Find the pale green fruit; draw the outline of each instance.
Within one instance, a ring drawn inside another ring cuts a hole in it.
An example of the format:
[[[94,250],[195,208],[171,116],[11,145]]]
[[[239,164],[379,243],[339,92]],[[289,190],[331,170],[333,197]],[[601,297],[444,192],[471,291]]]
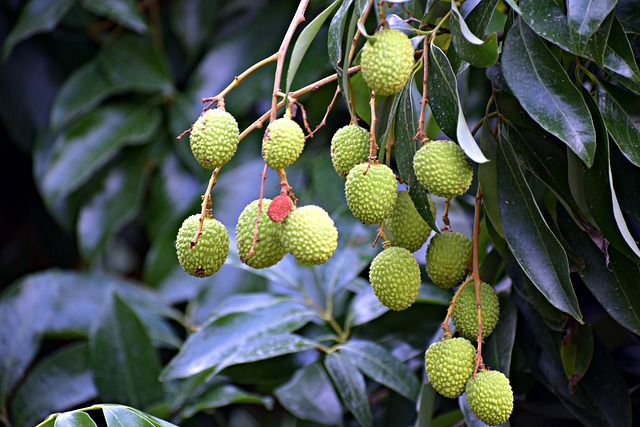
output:
[[[179,263],[188,274],[198,277],[205,277],[210,276],[219,270],[224,263],[228,254],[229,246],[229,239],[227,230],[223,224],[211,217],[205,217],[203,224],[202,232],[195,246],[191,247],[191,243],[197,232],[199,224],[200,214],[194,214],[185,219],[178,232],[176,240],[176,251]]]
[[[305,138],[304,133],[300,126],[287,115],[270,123],[265,132],[262,143],[262,155],[265,162],[271,169],[281,169],[287,167],[297,160],[303,150],[305,142]]]
[[[331,142],[331,158],[333,166],[337,173],[344,178],[348,175],[349,171],[356,165],[365,162],[368,158],[370,150],[369,132],[359,126],[354,124],[350,124],[339,129],[333,136]]]
[[[391,309],[397,311],[403,310],[411,306],[416,300],[419,291],[421,279],[419,266],[414,256],[408,250],[401,247],[392,246],[385,249],[376,256],[373,260],[370,267],[369,276],[370,282],[374,293],[382,304]]]
[[[312,205],[306,205],[292,210],[284,221],[284,227],[282,239],[285,249],[293,255],[300,263],[309,265],[314,264],[321,264],[327,261],[332,255],[337,247],[338,232],[333,221],[325,210],[318,206]]]
[[[472,341],[476,341],[478,324],[477,319],[477,309],[474,283],[470,283],[460,292],[452,313],[452,320],[457,332],[464,337]],[[482,332],[482,337],[485,338],[493,331],[498,322],[499,316],[499,300],[492,286],[483,282],[480,287],[480,296],[482,323],[483,327]]]
[[[420,183],[430,192],[437,196],[448,198],[459,196],[465,193],[470,187],[473,176],[473,167],[462,149],[454,141],[440,140],[438,141],[431,141],[421,147],[414,155],[413,164],[415,174]]]
[[[411,252],[414,252],[421,248],[428,238],[432,230],[417,210],[407,190],[398,192],[396,204],[390,217],[385,220],[385,223],[392,236],[393,245],[404,247]],[[436,207],[434,202],[431,197],[428,197],[430,208],[435,219]]]
[[[493,426],[505,423],[509,418],[513,410],[513,392],[509,380],[505,375],[498,371],[479,370],[476,375],[467,382],[466,391],[466,400],[469,407],[474,414],[484,423]]]
[[[362,163],[353,167],[347,177],[345,185],[345,195],[348,206],[353,215],[364,224],[379,224],[392,213],[397,197],[397,183],[395,175],[391,169],[385,165],[374,163]]]
[[[429,276],[434,284],[442,288],[447,289],[460,284],[467,275],[467,263],[470,255],[471,245],[470,241],[464,234],[457,232],[442,232],[433,236],[427,248],[426,255],[426,268]]]
[[[234,117],[226,111],[218,108],[205,111],[197,120],[194,124],[190,133],[190,147],[193,154],[200,165],[207,169],[213,170],[225,164],[232,158],[236,151],[239,140],[239,130],[238,125]]]
[[[363,48],[361,58],[361,68],[363,77],[369,88],[378,95],[386,96],[398,93],[406,84],[410,78],[414,63],[414,50],[411,42],[407,35],[397,29],[385,29],[376,33],[368,39]]]
[[[262,200],[262,206],[256,242],[253,254],[249,257],[247,257],[252,245],[254,231],[258,209],[258,200],[255,200],[245,207],[238,219],[236,230],[236,243],[239,256],[242,262],[254,268],[264,268],[272,266],[281,260],[287,252],[284,247],[281,241],[283,232],[283,224],[280,222],[273,222],[268,216],[267,211],[272,201],[266,198]]]
[[[476,351],[473,345],[467,340],[463,338],[451,338],[436,342],[430,345],[425,354],[425,365],[426,371],[429,381],[435,390],[443,396],[449,398],[455,398],[461,395],[464,391],[465,387],[475,368],[475,361]]]

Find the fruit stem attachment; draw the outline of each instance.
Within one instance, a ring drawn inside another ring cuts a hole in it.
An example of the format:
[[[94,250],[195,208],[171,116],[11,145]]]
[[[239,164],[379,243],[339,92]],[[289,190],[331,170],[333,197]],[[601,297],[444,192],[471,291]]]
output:
[[[451,335],[450,331],[449,320],[451,317],[454,308],[458,298],[462,291],[467,285],[473,281],[473,278],[470,276],[462,283],[456,291],[450,303],[444,320],[441,325],[446,337]]]
[[[444,228],[450,228],[450,222],[448,216],[448,212],[450,208],[450,206],[451,198],[446,198],[445,202],[444,211],[443,209],[442,219],[444,224]]]
[[[375,101],[376,97],[374,91],[371,91],[370,98],[371,123],[370,128],[370,145],[369,156],[368,160],[370,164],[375,157],[374,154],[379,148],[377,144],[375,134],[375,130],[377,123],[377,119],[375,111]]]
[[[199,223],[197,231],[194,237],[190,243],[190,249],[197,245],[199,238],[202,234],[204,221],[208,213],[213,218],[212,209],[211,192],[217,180],[217,176],[221,167],[217,167],[212,173],[206,190],[202,198],[203,200],[201,206],[201,214],[199,219]]]
[[[481,280],[479,272],[479,245],[480,223],[480,209],[482,198],[480,183],[479,182],[475,199],[474,221],[473,230],[472,253],[472,276],[475,286],[475,293],[477,312],[478,329],[477,332],[477,344],[476,365],[474,371],[473,376],[475,379],[475,375],[483,364],[482,355],[482,347],[483,343],[482,336],[482,320],[481,311],[480,290]]]
[[[427,83],[428,79],[428,58],[429,46],[426,36],[423,40],[423,71],[422,92],[422,96],[420,104],[420,114],[418,122],[418,129],[416,134],[413,139],[422,141],[426,138],[426,134],[424,130],[425,126],[426,105],[428,98],[428,87]]]

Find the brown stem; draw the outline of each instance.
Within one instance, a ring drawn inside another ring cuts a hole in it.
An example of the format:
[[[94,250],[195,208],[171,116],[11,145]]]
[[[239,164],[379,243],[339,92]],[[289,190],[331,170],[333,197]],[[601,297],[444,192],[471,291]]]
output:
[[[423,57],[423,70],[422,93],[420,113],[418,124],[418,130],[414,138],[420,141],[426,138],[426,134],[424,130],[425,125],[425,121],[426,107],[428,96],[428,87],[427,83],[428,75],[428,51],[429,45],[426,36],[423,41],[424,48]]]
[[[211,192],[217,180],[217,176],[220,170],[220,166],[212,172],[206,191],[202,197],[201,212],[198,229],[194,237],[190,243],[190,248],[193,248],[198,242],[199,238],[202,234],[203,230],[203,225],[207,212],[211,212]]]
[[[315,133],[316,132],[324,126],[326,125],[326,122],[328,118],[328,116],[334,105],[340,92],[340,87],[341,86],[337,85],[336,90],[332,99],[321,122],[317,125],[315,129],[306,136],[306,138],[312,138]]]
[[[376,141],[375,132],[375,128],[377,123],[377,119],[375,109],[375,92],[372,91],[370,97],[371,124],[370,127],[370,143],[369,164],[374,158],[374,152],[377,152],[378,148],[379,148]]]
[[[458,298],[464,288],[473,280],[472,277],[468,277],[460,286],[456,291],[450,303],[444,320],[441,325],[445,335],[450,335],[450,331],[449,320],[451,318],[452,312],[454,308]]]
[[[474,378],[478,370],[483,365],[482,354],[482,347],[483,343],[482,336],[482,322],[480,294],[480,286],[482,282],[479,273],[479,250],[478,246],[480,230],[480,210],[482,198],[480,185],[479,182],[475,200],[474,221],[473,230],[472,253],[472,276],[475,286],[475,292],[477,311],[478,330],[477,331],[477,345],[476,364],[473,375]]]
[[[448,216],[448,212],[450,208],[450,206],[451,198],[446,198],[445,203],[442,219],[444,224],[444,228],[442,229],[446,229],[450,228],[450,222]]]

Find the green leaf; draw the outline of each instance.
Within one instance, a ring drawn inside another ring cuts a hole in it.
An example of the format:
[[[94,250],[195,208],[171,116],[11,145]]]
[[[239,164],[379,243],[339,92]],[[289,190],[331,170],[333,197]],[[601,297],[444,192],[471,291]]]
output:
[[[470,29],[453,1],[451,7],[450,30],[451,30],[452,44],[455,48],[457,54],[465,61],[477,67],[487,67],[495,63],[498,58],[498,45],[496,33],[493,33],[483,40],[479,39]]]
[[[58,415],[55,421],[55,427],[96,427],[95,423],[87,413],[79,411],[74,411],[63,413]]]
[[[574,46],[580,51],[584,50],[587,43],[616,5],[617,0],[601,0],[597,1],[587,0],[567,0],[567,15]]]
[[[594,125],[584,100],[577,89],[572,83],[563,68],[543,42],[519,17],[509,32],[504,46],[501,63],[504,76],[510,88],[525,110],[545,129],[566,143],[581,159],[588,167],[592,166],[596,146]]]
[[[415,374],[404,364],[392,355],[383,347],[370,341],[355,340],[351,340],[339,347],[339,352],[343,355],[364,374],[379,383],[388,387],[409,399],[413,401],[417,400],[420,388],[420,386]]]
[[[489,120],[484,121],[481,131],[481,135],[480,146],[482,150],[486,154],[489,161],[478,165],[478,178],[482,191],[482,201],[488,217],[495,229],[501,237],[505,237],[502,227],[499,213],[499,209],[497,189],[497,179],[498,181],[496,160],[497,156],[497,143],[491,132]]]
[[[164,380],[187,377],[216,367],[253,340],[266,335],[282,334],[298,329],[315,317],[315,312],[308,307],[292,301],[282,301],[247,312],[238,312],[214,317],[189,337],[179,352],[164,369],[162,376]]]
[[[249,393],[232,384],[218,384],[208,390],[200,396],[192,403],[188,404],[181,413],[182,418],[191,418],[197,413],[208,409],[217,408],[233,404],[250,404],[261,405],[269,410],[273,410],[273,398],[266,396],[264,397],[253,393]]]
[[[605,69],[628,88],[637,94],[640,94],[640,71],[636,62],[635,55],[628,38],[620,22],[614,16],[608,41],[607,50],[605,54]]]
[[[334,425],[342,425],[342,409],[334,387],[326,372],[318,361],[298,370],[290,380],[275,390],[274,394],[282,406],[297,417],[323,424]]]
[[[477,144],[469,129],[461,107],[455,75],[447,57],[439,47],[431,43],[429,50],[429,60],[428,93],[429,103],[436,121],[445,134],[457,141],[470,159],[478,163],[483,163],[488,161]]]
[[[109,18],[129,29],[139,33],[145,33],[148,29],[144,18],[140,12],[140,4],[134,0],[111,0],[107,2],[100,0],[83,0],[82,4],[87,10],[100,16]]]
[[[616,16],[620,21],[626,32],[640,34],[640,4],[634,0],[618,0],[616,5],[615,12]]]
[[[432,422],[435,404],[436,396],[437,394],[429,382],[423,382],[420,397],[418,404],[418,414],[417,427],[431,427],[433,426]]]
[[[45,197],[51,200],[67,195],[87,182],[96,171],[106,163],[125,145],[147,143],[160,125],[162,115],[156,106],[148,104],[136,105],[129,102],[125,104],[117,103],[102,106],[92,111],[78,121],[56,139],[41,185]]]
[[[299,66],[303,59],[311,43],[322,26],[328,17],[339,4],[343,0],[336,0],[315,17],[302,31],[298,37],[292,49],[288,70],[286,74],[286,92],[289,92]]]
[[[12,416],[16,425],[33,425],[54,411],[61,411],[77,405],[97,397],[97,391],[94,384],[88,361],[88,349],[86,343],[80,343],[66,346],[59,350],[49,354],[35,365],[24,381],[17,389],[12,401]]]
[[[120,405],[104,404],[99,406],[101,407],[108,427],[177,427],[175,425],[147,414],[136,409]]]
[[[498,184],[498,196],[501,220],[506,240],[518,263],[538,289],[553,306],[582,322],[582,317],[576,296],[569,278],[569,267],[566,253],[544,219],[519,166],[518,161],[509,143],[502,141],[499,147],[497,160]]]
[[[347,357],[338,350],[331,353],[325,357],[324,364],[335,385],[337,390],[341,397],[343,403],[352,414],[360,425],[365,427],[373,425],[373,420],[369,403],[363,375],[356,368]]]
[[[344,72],[344,68],[349,68],[348,55],[343,55],[343,51],[349,52],[351,41],[356,32],[357,12],[355,8],[349,13],[353,0],[344,0],[332,19],[329,27],[327,39],[328,47],[328,54],[331,65],[336,71],[338,78],[338,83],[340,87],[342,95],[348,108],[351,109],[350,98],[351,94],[348,88],[349,77]],[[356,112],[350,111],[351,115],[354,116]],[[365,80],[361,77],[363,84]]]
[[[640,97],[627,92],[615,86],[603,81],[599,81],[598,104],[601,113],[606,125],[607,129],[627,159],[640,168]]]
[[[515,341],[518,311],[514,304],[508,295],[502,293],[499,295],[500,311],[500,315],[498,323],[492,333],[486,340],[483,346],[483,360],[486,365],[491,367],[491,369],[498,370],[508,376],[510,371],[512,355]]]
[[[366,323],[379,317],[390,310],[380,302],[369,285],[361,291],[357,293],[351,304],[349,311],[349,323],[354,326],[361,325]]]
[[[570,325],[563,338],[560,349],[560,354],[563,367],[571,388],[585,375],[591,363],[593,354],[594,340],[593,332],[589,326],[585,325],[579,325],[572,321]]]
[[[97,317],[89,338],[90,348],[90,361],[97,387],[103,400],[130,404],[136,407],[144,407],[155,403],[163,399],[164,395],[162,387],[158,380],[160,369],[159,358],[143,325],[137,315],[117,293],[113,293],[102,312]]]
[[[76,0],[61,0],[57,1],[43,0],[30,0],[22,9],[15,26],[7,36],[3,45],[2,56],[3,60],[6,60],[15,46],[20,42],[36,34],[46,32],[53,30],[67,13],[71,7],[75,4]]]

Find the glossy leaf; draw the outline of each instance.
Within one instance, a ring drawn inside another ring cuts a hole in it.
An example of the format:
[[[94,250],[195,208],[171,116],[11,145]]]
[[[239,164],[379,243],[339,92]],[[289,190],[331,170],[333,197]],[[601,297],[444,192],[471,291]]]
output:
[[[252,393],[247,392],[232,384],[219,384],[208,390],[196,399],[195,402],[188,405],[181,414],[183,418],[189,418],[193,416],[197,413],[208,409],[217,408],[233,404],[250,404],[261,405],[270,410],[273,410],[273,398],[266,396],[265,397]]]
[[[131,30],[144,34],[147,30],[147,26],[143,17],[140,11],[140,5],[134,0],[113,0],[106,2],[99,0],[83,0],[82,5],[89,11],[98,15],[113,19],[116,22]]]
[[[355,366],[364,374],[379,383],[388,387],[409,399],[413,401],[417,399],[420,387],[419,383],[414,373],[404,364],[392,355],[383,347],[370,341],[355,340],[351,340],[339,347],[339,351]]]
[[[584,49],[588,41],[591,37],[598,29],[606,18],[616,5],[617,0],[602,0],[598,1],[586,0],[568,0],[566,5],[568,21],[572,34],[574,45],[579,49]]]
[[[508,376],[510,371],[512,355],[516,336],[516,330],[518,313],[517,309],[511,299],[505,294],[499,294],[500,314],[499,320],[494,330],[485,341],[483,348],[483,362],[492,369],[498,370]]]
[[[547,224],[535,201],[510,145],[504,140],[500,145],[497,158],[498,184],[498,197],[501,221],[508,245],[522,269],[545,297],[553,306],[582,322],[582,317],[574,290],[569,277],[569,267],[566,253],[560,243]]]
[[[58,1],[42,0],[30,0],[23,6],[15,26],[7,36],[3,44],[2,53],[3,60],[6,60],[15,46],[20,42],[36,34],[52,31],[64,17],[77,0],[62,0]]]
[[[327,44],[328,42],[328,54],[331,65],[336,71],[342,96],[349,109],[351,108],[350,99],[351,94],[348,88],[349,77],[342,71],[350,66],[348,55],[344,55],[344,51],[349,52],[350,46],[350,41],[356,33],[357,11],[356,12],[357,4],[352,10],[351,5],[355,2],[352,0],[344,0],[332,19],[328,31]],[[351,111],[352,116],[356,113]],[[364,83],[364,79],[360,80]]]
[[[165,380],[187,377],[216,367],[253,340],[265,335],[286,333],[298,329],[315,317],[315,312],[308,307],[292,301],[282,301],[247,312],[240,312],[214,317],[201,328],[189,337],[179,352],[166,367],[162,375]]]
[[[627,159],[640,168],[640,97],[634,95],[604,81],[599,81],[598,102],[598,106],[609,132]]]
[[[428,97],[430,106],[437,123],[447,135],[457,141],[470,159],[478,163],[487,162],[486,158],[478,146],[469,129],[461,107],[455,75],[447,57],[439,47],[431,43],[429,51]]]
[[[120,405],[105,404],[100,406],[102,409],[108,427],[176,427],[175,425],[147,414],[136,409]]]
[[[470,32],[475,35],[482,39],[493,16],[499,0],[485,0],[478,3],[468,14],[464,19],[465,22]],[[453,69],[457,75],[467,68],[468,64],[457,51],[457,44],[454,42],[447,50],[447,56],[449,59]]]
[[[537,37],[525,23],[519,18],[509,32],[505,43],[501,62],[504,76],[513,93],[527,112],[532,117],[545,129],[556,136],[568,145],[589,168],[593,162],[596,144],[594,126],[585,102],[577,88],[572,84],[564,70],[541,39]]]
[[[590,365],[593,356],[594,338],[593,333],[589,326],[583,325],[578,325],[572,322],[575,326],[569,329],[563,338],[560,349],[560,354],[563,367],[571,389],[585,375]]]
[[[616,5],[615,12],[617,17],[620,21],[625,31],[637,34],[640,34],[640,4],[634,0],[618,0]]]
[[[457,54],[464,60],[477,67],[487,67],[495,63],[498,58],[498,45],[496,33],[493,33],[483,40],[478,38],[467,25],[454,2],[451,2],[451,9],[450,27],[452,39],[452,43],[455,48]]]
[[[12,400],[12,415],[16,425],[33,425],[51,413],[67,409],[97,397],[97,393],[89,367],[88,354],[88,346],[84,343],[67,345],[59,350],[50,354],[37,363],[17,390]]]
[[[637,94],[640,94],[640,71],[636,62],[635,55],[628,38],[620,22],[614,17],[612,24],[605,56],[605,69],[609,72],[628,88]]]
[[[339,399],[329,377],[320,363],[316,362],[296,372],[290,381],[276,389],[274,393],[280,404],[297,417],[324,424],[336,425],[342,423],[342,410]]]
[[[54,427],[96,427],[95,423],[87,413],[79,411],[73,411],[60,414],[56,417]]]
[[[356,368],[350,360],[338,350],[331,353],[326,356],[324,362],[326,368],[334,383],[343,403],[354,416],[359,424],[365,427],[373,425],[373,420],[369,403],[363,375]]]
[[[497,189],[497,167],[496,163],[497,153],[497,143],[491,132],[488,121],[484,121],[481,131],[480,147],[490,161],[478,165],[478,180],[480,184],[482,192],[482,201],[487,215],[493,226],[500,236],[504,237],[499,213]]]
[[[155,105],[113,104],[104,105],[94,110],[79,120],[65,132],[58,137],[54,143],[53,152],[42,182],[42,190],[47,198],[54,199],[66,195],[83,185],[95,172],[112,158],[120,148],[128,144],[147,143],[160,124],[161,114]]]

